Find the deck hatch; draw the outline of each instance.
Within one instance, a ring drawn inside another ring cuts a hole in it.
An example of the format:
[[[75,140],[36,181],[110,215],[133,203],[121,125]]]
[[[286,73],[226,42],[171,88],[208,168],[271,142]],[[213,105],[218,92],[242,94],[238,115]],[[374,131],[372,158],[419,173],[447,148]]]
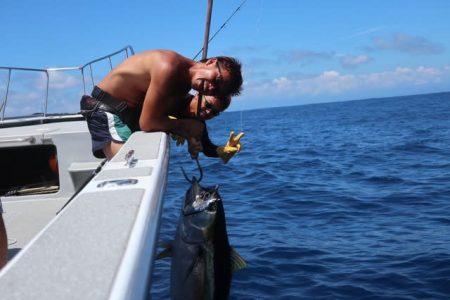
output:
[[[0,148],[0,169],[2,173],[0,184],[0,196],[27,195],[52,193],[56,193],[59,189],[59,174],[57,158],[57,151],[55,145],[49,144],[44,145],[38,145],[20,146]]]

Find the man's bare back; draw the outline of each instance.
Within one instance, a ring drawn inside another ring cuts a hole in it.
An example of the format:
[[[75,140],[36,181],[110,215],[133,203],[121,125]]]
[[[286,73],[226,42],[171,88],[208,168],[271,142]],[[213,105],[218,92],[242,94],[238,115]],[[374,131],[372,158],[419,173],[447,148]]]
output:
[[[195,62],[172,51],[164,50],[153,50],[144,52],[130,57],[110,72],[98,85],[103,90],[109,93],[116,98],[125,100],[132,107],[141,107],[146,95],[149,91],[150,85],[152,78],[158,78],[159,83],[152,86],[152,87],[160,90],[168,87],[172,88],[158,92],[167,96],[173,96],[180,99],[188,93],[191,88],[191,84],[188,72]],[[162,83],[161,87],[157,86]]]

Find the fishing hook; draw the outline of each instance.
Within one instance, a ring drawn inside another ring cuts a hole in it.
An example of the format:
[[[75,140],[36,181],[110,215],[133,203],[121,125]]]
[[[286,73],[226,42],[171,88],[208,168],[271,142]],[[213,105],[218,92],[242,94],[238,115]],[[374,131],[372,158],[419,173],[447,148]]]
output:
[[[196,181],[200,182],[202,179],[203,175],[203,171],[201,165],[200,165],[198,157],[195,160],[200,173],[200,176],[198,180]],[[193,180],[190,180],[187,175],[184,169],[183,168],[182,166],[181,169],[184,176],[187,181],[192,183]],[[194,176],[193,178],[195,178]]]

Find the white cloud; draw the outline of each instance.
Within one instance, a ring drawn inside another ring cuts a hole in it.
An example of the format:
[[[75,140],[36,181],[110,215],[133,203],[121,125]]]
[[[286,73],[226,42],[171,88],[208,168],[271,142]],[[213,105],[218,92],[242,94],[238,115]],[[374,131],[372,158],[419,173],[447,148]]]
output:
[[[344,55],[346,56],[342,57],[340,61],[341,61],[342,66],[346,67],[347,68],[351,68],[364,64],[368,63],[372,60],[369,56],[365,55]]]
[[[335,55],[334,53],[330,52],[320,52],[308,50],[304,50],[298,49],[300,50],[293,50],[286,52],[280,52],[279,55],[279,60],[288,62],[289,63],[293,63],[300,62],[305,64],[309,64],[314,62],[332,59]]]
[[[330,95],[344,95],[348,93],[398,88],[405,88],[417,86],[432,85],[437,83],[450,82],[450,67],[434,68],[421,66],[416,68],[399,67],[388,71],[356,75],[352,74],[342,74],[334,70],[328,70],[318,75],[307,78],[297,78],[286,76],[275,78],[270,81],[254,84],[249,84],[245,88],[245,93],[251,97],[272,96],[307,96]]]
[[[70,74],[68,74],[61,72],[56,71],[52,72],[49,72],[50,80],[50,87],[54,89],[63,89],[70,88],[78,86],[80,86],[81,82],[81,75],[77,76],[77,77]]]
[[[442,53],[445,49],[443,45],[436,43],[431,41],[426,38],[422,37],[411,36],[403,33],[396,33],[388,37],[374,37],[372,40],[374,49],[385,50],[394,50],[411,54],[419,55],[430,54],[438,54]]]
[[[79,98],[83,92],[83,85],[80,72],[71,73],[56,71],[49,71],[49,90],[47,95],[47,77],[45,72],[23,72],[15,71],[11,79],[11,83],[8,94],[8,100],[5,111],[7,117],[26,115],[44,112],[47,107],[47,113],[60,112],[76,112],[79,108]],[[0,81],[0,95],[6,96],[6,80]],[[0,79],[5,76],[0,75]]]
[[[333,54],[323,52],[319,52],[307,50],[294,50],[296,51],[291,51],[284,55],[291,61],[314,60],[315,59],[327,59],[333,56],[331,55]]]
[[[5,110],[5,116],[10,117],[28,115],[35,113],[40,113],[44,111],[45,103],[45,94],[37,91],[23,92],[10,91],[8,95],[8,99]]]

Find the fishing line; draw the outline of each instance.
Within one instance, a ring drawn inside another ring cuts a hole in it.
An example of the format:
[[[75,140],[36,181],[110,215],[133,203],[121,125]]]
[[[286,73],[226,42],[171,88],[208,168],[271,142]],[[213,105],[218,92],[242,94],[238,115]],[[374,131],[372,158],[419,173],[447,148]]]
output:
[[[199,162],[199,160],[197,156],[196,159],[195,157],[196,162],[200,175],[198,180],[196,181],[199,182],[202,180],[203,176],[203,170]],[[185,178],[188,182],[193,183],[195,176],[194,176],[192,180],[189,179],[183,167],[181,167],[182,172]]]
[[[240,113],[240,126],[241,124],[240,128],[241,126],[240,132],[244,132],[243,127],[243,110],[241,110]]]
[[[231,15],[220,27],[212,36],[208,41],[208,45],[215,37],[226,25],[233,17],[241,8],[247,1],[248,0],[244,0],[236,9]],[[193,59],[194,61],[203,50],[203,46],[199,51],[194,57]]]
[[[265,2],[264,0],[260,0],[259,13],[256,22],[256,30],[258,34],[260,31],[260,26],[262,18],[263,13],[263,9]],[[244,132],[243,125],[243,112],[246,108],[246,106],[245,101],[240,111],[240,131],[243,132]],[[241,4],[241,5],[242,6],[244,3]],[[245,0],[244,2],[246,2]]]
[[[248,0],[244,0],[226,20],[212,36],[208,40],[207,45],[221,32],[234,16],[243,6],[247,1]],[[198,94],[197,112],[197,116],[199,114],[201,107],[201,103],[203,99],[203,93],[200,91]],[[240,113],[241,132],[243,132],[243,116],[242,109]],[[194,57],[193,60],[195,60],[203,51],[205,47],[206,46],[203,46]],[[202,178],[202,170],[200,166],[197,157],[197,164],[201,173],[201,177],[199,178]],[[186,174],[182,168],[182,170],[186,179],[189,181]],[[202,82],[202,86],[204,86],[204,82]]]
[[[212,35],[210,39],[209,37],[208,44],[217,36],[219,32],[223,30],[225,27],[239,10],[240,10],[247,1],[248,0],[244,0],[226,20],[213,35]],[[203,94],[199,92],[198,99],[199,97],[198,101],[197,114],[200,110],[200,108]],[[240,122],[241,132],[243,132],[243,113],[241,109],[240,116]],[[203,46],[194,57],[193,60],[195,60],[202,52],[204,48]]]
[[[260,3],[259,13],[256,24],[256,30],[259,34],[260,30],[260,26],[262,18],[262,13],[264,4],[264,0],[261,0]]]

